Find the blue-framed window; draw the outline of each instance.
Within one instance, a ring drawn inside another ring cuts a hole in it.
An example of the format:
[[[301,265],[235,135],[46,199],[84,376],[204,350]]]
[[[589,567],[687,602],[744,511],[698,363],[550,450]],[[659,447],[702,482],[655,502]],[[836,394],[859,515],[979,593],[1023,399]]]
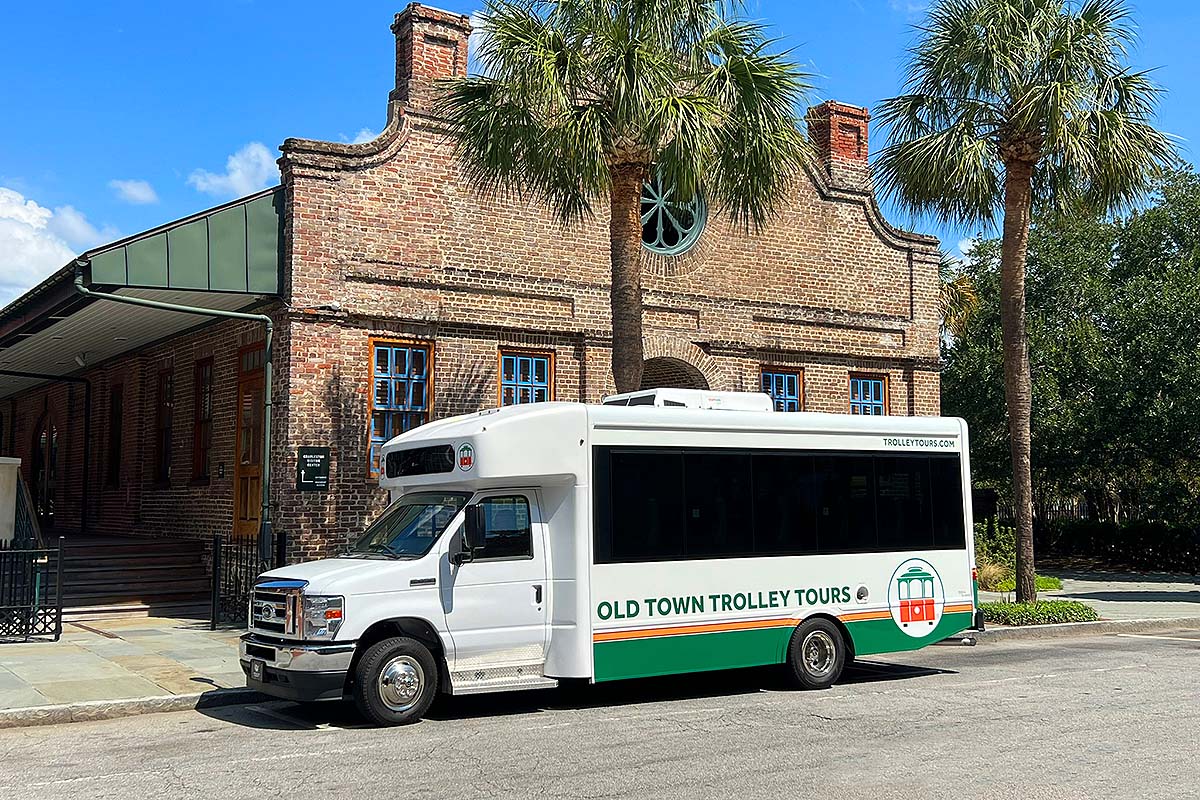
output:
[[[850,413],[861,415],[886,415],[886,378],[882,376],[852,376],[849,381],[850,401]]]
[[[547,401],[552,399],[551,385],[552,357],[548,354],[514,353],[501,352],[500,405],[505,406]]]
[[[803,407],[803,391],[802,372],[783,370],[763,367],[761,378],[762,392],[770,396],[773,402],[776,411],[785,412],[792,412],[801,411]]]
[[[369,462],[371,475],[378,475],[380,471],[380,447],[395,436],[428,422],[430,409],[430,390],[429,381],[431,373],[432,349],[430,345],[414,345],[389,342],[373,342],[373,348]]]

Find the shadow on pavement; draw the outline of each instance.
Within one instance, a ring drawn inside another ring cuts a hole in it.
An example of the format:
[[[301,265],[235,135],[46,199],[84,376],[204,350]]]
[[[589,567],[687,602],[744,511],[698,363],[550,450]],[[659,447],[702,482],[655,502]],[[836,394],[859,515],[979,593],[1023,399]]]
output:
[[[1180,603],[1200,603],[1200,591],[1159,591],[1133,590],[1129,591],[1111,590],[1112,591],[1066,592],[1048,592],[1043,594],[1052,595],[1057,598],[1080,600],[1089,600],[1119,602],[1157,602]]]
[[[790,687],[777,668],[755,668],[619,681],[594,685],[581,681],[565,682],[555,689],[535,690],[464,696],[439,696],[426,716],[431,720],[448,721],[608,707],[620,707],[676,701],[750,695],[765,691],[787,691]],[[275,701],[268,703],[198,709],[207,716],[244,727],[288,731],[312,730],[319,727],[352,728],[370,727],[358,714],[353,702],[303,704]],[[937,675],[953,675],[956,671],[911,666],[871,660],[857,660],[845,670],[838,685],[852,685],[909,679]]]

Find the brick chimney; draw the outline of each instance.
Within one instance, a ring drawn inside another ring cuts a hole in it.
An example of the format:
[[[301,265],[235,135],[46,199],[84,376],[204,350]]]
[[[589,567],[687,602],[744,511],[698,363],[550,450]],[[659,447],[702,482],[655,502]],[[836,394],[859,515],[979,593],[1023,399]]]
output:
[[[469,17],[425,6],[411,2],[404,10],[396,15],[391,29],[396,37],[396,86],[391,95],[391,99],[400,101],[413,110],[427,112],[431,110],[436,98],[436,83],[441,80],[466,74],[468,53],[468,41],[471,29]]]
[[[831,101],[827,101],[809,110],[807,117],[809,135],[816,150],[819,162],[833,186],[862,191],[870,191],[870,172],[868,162],[868,125],[870,118],[868,109]]]

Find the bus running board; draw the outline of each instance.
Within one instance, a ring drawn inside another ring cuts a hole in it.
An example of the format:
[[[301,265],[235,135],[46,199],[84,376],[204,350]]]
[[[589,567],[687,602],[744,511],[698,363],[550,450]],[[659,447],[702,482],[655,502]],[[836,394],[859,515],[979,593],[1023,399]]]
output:
[[[557,687],[559,680],[545,677],[542,673],[543,664],[532,664],[528,665],[507,666],[484,669],[474,669],[450,673],[451,693],[455,695],[463,695],[483,693],[495,691],[508,691],[528,689],[543,689]]]

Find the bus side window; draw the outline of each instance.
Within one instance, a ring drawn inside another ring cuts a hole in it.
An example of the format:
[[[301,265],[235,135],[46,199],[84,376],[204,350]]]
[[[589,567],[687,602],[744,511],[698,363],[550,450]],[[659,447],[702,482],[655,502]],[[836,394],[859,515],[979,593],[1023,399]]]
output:
[[[817,498],[813,456],[804,454],[773,453],[753,455],[753,481],[755,494],[753,508],[755,552],[763,555],[810,554],[818,553],[817,523]]]
[[[815,457],[817,478],[821,487],[818,521],[818,539],[822,553],[870,552],[877,548],[877,532],[876,528],[874,460],[871,456],[843,456],[822,454]]]
[[[934,548],[959,549],[965,548],[964,513],[964,503],[960,456],[943,456],[930,457],[930,465],[933,513],[933,544]]]
[[[929,458],[922,456],[905,456],[877,456],[875,460],[876,482],[876,507],[878,523],[878,542],[880,551],[893,551],[929,549],[933,545],[929,477]]]
[[[686,501],[686,552],[688,556],[735,556],[752,554],[754,549],[751,485],[751,456],[747,453],[702,453],[685,453],[684,462]]]
[[[684,525],[683,455],[678,452],[631,452],[613,451],[611,455],[609,480],[611,488],[611,561],[667,560],[678,558],[684,555]]]

